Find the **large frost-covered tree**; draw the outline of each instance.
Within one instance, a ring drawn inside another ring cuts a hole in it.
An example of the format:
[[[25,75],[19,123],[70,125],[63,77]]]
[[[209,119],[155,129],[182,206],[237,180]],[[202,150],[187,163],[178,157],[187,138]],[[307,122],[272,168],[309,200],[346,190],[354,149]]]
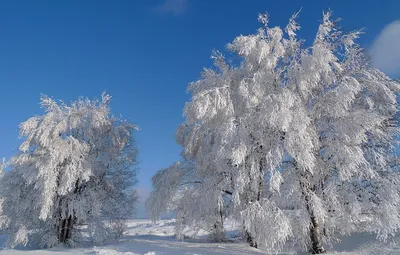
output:
[[[234,208],[232,213],[243,225],[249,241],[256,246],[263,246],[269,249],[281,249],[288,239],[314,254],[324,252],[323,245],[334,242],[337,236],[355,231],[375,231],[382,240],[399,230],[400,224],[399,174],[393,167],[393,143],[399,127],[395,120],[397,109],[396,94],[399,90],[399,84],[371,66],[362,49],[355,41],[361,33],[357,31],[344,33],[338,29],[329,12],[324,14],[315,38],[310,47],[303,47],[303,40],[297,39],[296,33],[299,28],[295,14],[284,29],[277,27],[268,27],[268,15],[260,15],[259,19],[263,25],[255,34],[237,37],[227,48],[241,60],[239,65],[229,64],[219,52],[212,54],[217,68],[205,70],[201,79],[191,84],[189,88],[193,98],[185,106],[186,121],[177,132],[178,139],[184,148],[184,156],[195,163],[199,172],[209,171],[211,176],[223,176],[232,196]],[[216,193],[220,187],[211,185]]]
[[[87,229],[94,242],[100,242],[112,233],[112,224],[106,224],[103,220],[119,220],[131,215],[136,196],[133,187],[136,181],[136,157],[137,151],[134,145],[133,132],[137,127],[123,120],[112,116],[110,110],[110,96],[103,94],[101,100],[80,99],[68,105],[45,96],[41,97],[41,104],[45,111],[44,115],[30,118],[20,125],[20,135],[25,141],[19,146],[19,152],[9,162],[10,171],[5,173],[0,185],[1,193],[3,200],[1,208],[6,220],[6,227],[10,230],[9,243],[12,247],[19,243],[26,244],[31,236],[43,247],[53,246],[58,243],[71,243],[77,230],[76,225],[83,223],[89,224]]]

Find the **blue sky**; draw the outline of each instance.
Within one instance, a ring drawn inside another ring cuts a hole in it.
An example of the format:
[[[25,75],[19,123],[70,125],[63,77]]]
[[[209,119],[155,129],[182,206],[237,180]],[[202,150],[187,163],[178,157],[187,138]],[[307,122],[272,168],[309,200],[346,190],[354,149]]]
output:
[[[102,91],[106,91],[113,96],[112,109],[115,116],[120,114],[131,122],[139,125],[141,130],[137,133],[137,143],[140,149],[140,178],[139,189],[144,196],[151,188],[151,176],[159,169],[165,167],[178,160],[181,148],[175,143],[174,133],[182,119],[182,109],[189,96],[185,91],[188,83],[197,79],[202,69],[211,65],[209,57],[213,48],[222,50],[236,35],[253,33],[258,27],[257,13],[268,11],[271,17],[270,24],[284,26],[292,13],[302,8],[299,20],[302,29],[299,34],[309,42],[316,31],[324,10],[331,9],[336,17],[342,17],[343,30],[365,29],[366,33],[359,42],[378,57],[373,59],[375,64],[394,76],[400,75],[400,50],[400,24],[395,22],[400,19],[400,0],[370,0],[302,1],[296,0],[278,1],[256,0],[124,0],[112,1],[90,0],[40,1],[0,1],[0,84],[2,97],[0,103],[2,124],[0,128],[0,156],[8,158],[16,152],[19,144],[18,135],[18,124],[32,116],[43,113],[38,104],[41,93],[69,102],[80,96],[99,97]]]

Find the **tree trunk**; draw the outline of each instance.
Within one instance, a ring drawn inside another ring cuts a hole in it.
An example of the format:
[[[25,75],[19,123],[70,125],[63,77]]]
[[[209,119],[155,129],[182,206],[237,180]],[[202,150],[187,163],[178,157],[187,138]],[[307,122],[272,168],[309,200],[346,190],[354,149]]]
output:
[[[251,202],[257,201],[257,202],[261,203],[262,199],[263,185],[263,177],[264,179],[263,172],[263,160],[260,160],[259,164],[260,164],[259,168],[260,174],[258,182],[258,189],[255,198],[252,199]],[[246,230],[245,232],[245,236],[247,243],[249,243],[251,247],[258,248],[258,244],[257,243],[252,236],[251,233]],[[262,149],[262,146],[260,146],[260,149]]]
[[[303,189],[305,188],[306,190],[303,190],[303,195],[305,200],[307,212],[308,212],[310,219],[310,227],[309,236],[310,234],[311,247],[309,248],[309,252],[313,254],[320,254],[325,252],[325,250],[323,247],[321,239],[321,234],[319,229],[320,227],[318,222],[315,216],[313,209],[310,204],[311,201],[310,192],[315,189],[309,189],[303,185],[302,184]]]
[[[226,240],[224,228],[221,222],[219,220],[214,223],[213,228],[212,239],[217,242],[224,242]]]
[[[71,239],[72,234],[73,225],[75,221],[75,216],[74,218],[71,214],[68,218],[60,218],[59,222],[58,233],[58,239],[60,243],[67,243],[68,240]]]
[[[60,213],[59,217],[58,236],[58,241],[61,243],[67,243],[68,240],[71,239],[72,233],[73,225],[76,219],[77,218],[73,215],[64,215],[61,213],[62,211],[61,207],[63,206],[62,199],[60,199],[59,206]],[[78,179],[75,184],[74,194],[75,194],[79,192],[79,179]],[[66,211],[68,211],[68,204],[67,202],[64,206],[66,207]],[[65,202],[65,197],[64,200]]]
[[[313,215],[310,215],[311,224],[310,231],[310,237],[311,243],[310,252],[313,254],[318,254],[325,253],[325,249],[323,248],[322,243],[320,239],[319,227],[317,221]]]
[[[326,201],[325,190],[325,180],[324,180],[322,181],[321,182],[321,188],[322,194],[322,198],[324,202]],[[325,223],[323,227],[322,225],[322,233],[324,237],[327,235],[327,230],[325,225]],[[330,210],[327,211],[330,212]]]
[[[66,219],[60,218],[59,229],[60,227],[59,233],[59,237],[58,235],[59,242],[64,243],[65,243],[65,239],[66,237],[65,233],[66,227]]]
[[[255,248],[259,248],[258,247],[257,243],[248,231],[246,229],[245,234],[246,242],[249,243],[250,246]]]
[[[71,238],[71,234],[73,226],[73,219],[71,215],[70,215],[67,221],[66,237],[66,240],[69,240]]]
[[[311,196],[316,190],[315,184],[312,184],[312,174],[306,171],[304,172],[297,168],[297,164],[295,160],[293,163],[295,168],[300,174],[299,178],[299,182],[303,198],[305,203],[306,209],[310,218],[310,226],[309,235],[311,243],[310,242],[309,252],[312,254],[320,254],[325,252],[325,249],[323,247],[321,238],[320,227],[311,204]]]
[[[64,243],[66,243],[70,238],[71,240],[73,225],[76,219],[75,215],[73,214],[74,215],[70,215],[66,218],[64,218],[60,217],[61,224],[60,225],[59,238],[59,242]],[[79,191],[79,179],[78,179],[75,184],[74,194],[77,194]],[[68,210],[68,203],[66,206]]]
[[[224,226],[223,209],[221,205],[219,205],[218,208],[218,215],[213,227],[214,227],[213,232],[213,237],[214,241],[221,242],[226,241],[225,231]]]
[[[245,234],[246,242],[250,244],[251,247],[258,248],[258,244],[257,243],[252,236],[251,233],[246,230],[245,229]],[[262,187],[263,181],[262,176],[260,176],[260,177],[257,194],[255,199],[257,202],[261,202],[262,198],[262,194],[263,186]],[[260,171],[262,172],[262,164],[260,167]],[[254,202],[254,200],[251,201]]]

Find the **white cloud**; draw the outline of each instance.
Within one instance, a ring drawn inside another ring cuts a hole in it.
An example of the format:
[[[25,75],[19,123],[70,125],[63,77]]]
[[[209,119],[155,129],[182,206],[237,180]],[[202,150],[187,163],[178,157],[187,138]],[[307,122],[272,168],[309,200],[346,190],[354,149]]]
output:
[[[371,52],[373,65],[380,70],[391,76],[400,76],[400,19],[385,26],[376,39],[373,45]]]
[[[165,2],[157,6],[156,7],[155,9],[157,12],[171,14],[175,15],[179,15],[185,13],[187,9],[188,5],[188,4],[187,0],[165,0]]]

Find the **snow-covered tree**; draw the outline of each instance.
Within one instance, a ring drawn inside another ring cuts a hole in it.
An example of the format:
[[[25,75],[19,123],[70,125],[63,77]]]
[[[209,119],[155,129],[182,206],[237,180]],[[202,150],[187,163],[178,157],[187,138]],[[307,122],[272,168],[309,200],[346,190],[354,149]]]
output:
[[[399,84],[377,70],[371,67],[360,46],[355,41],[361,32],[343,33],[338,29],[329,12],[324,14],[315,39],[310,47],[304,49],[302,40],[298,40],[296,33],[300,27],[296,22],[297,13],[292,17],[284,30],[278,27],[268,27],[268,15],[260,15],[259,19],[263,25],[256,34],[238,37],[228,46],[229,50],[241,60],[239,65],[229,64],[219,52],[212,54],[217,68],[205,70],[201,79],[191,84],[189,90],[192,94],[192,100],[186,104],[184,112],[186,119],[176,134],[184,150],[183,155],[197,166],[196,175],[213,177],[224,176],[225,187],[231,192],[234,207],[233,214],[243,225],[249,241],[255,246],[263,246],[269,249],[281,249],[288,239],[314,254],[324,252],[323,244],[333,243],[339,234],[348,234],[354,231],[374,231],[383,239],[397,231],[400,226],[400,200],[398,184],[399,174],[392,167],[393,142],[398,129],[395,117],[397,110],[396,94],[399,90]],[[216,193],[221,187],[210,185]]]
[[[160,170],[152,179],[153,185],[153,189],[147,202],[147,207],[150,215],[153,220],[158,220],[163,213],[172,212],[176,214],[176,226],[175,231],[178,238],[184,238],[184,230],[188,227],[196,233],[199,229],[209,231],[211,240],[218,241],[225,241],[224,221],[227,215],[230,193],[223,188],[223,182],[225,178],[216,176],[200,176],[196,165],[189,161],[177,162],[165,169]]]
[[[95,242],[100,242],[114,231],[103,220],[118,220],[131,215],[136,197],[133,187],[136,181],[136,157],[137,151],[134,145],[133,132],[137,127],[123,120],[112,116],[110,110],[110,96],[103,94],[101,100],[80,99],[68,105],[45,96],[41,97],[41,104],[45,111],[45,115],[33,117],[20,125],[20,135],[24,140],[19,149],[19,153],[12,158],[9,163],[11,170],[5,173],[0,185],[1,193],[3,199],[2,212],[7,218],[7,227],[10,232],[9,243],[12,247],[20,243],[25,245],[31,237],[43,247],[53,246],[59,243],[71,243],[74,238],[74,233],[78,233],[77,224],[87,223],[89,233]]]

